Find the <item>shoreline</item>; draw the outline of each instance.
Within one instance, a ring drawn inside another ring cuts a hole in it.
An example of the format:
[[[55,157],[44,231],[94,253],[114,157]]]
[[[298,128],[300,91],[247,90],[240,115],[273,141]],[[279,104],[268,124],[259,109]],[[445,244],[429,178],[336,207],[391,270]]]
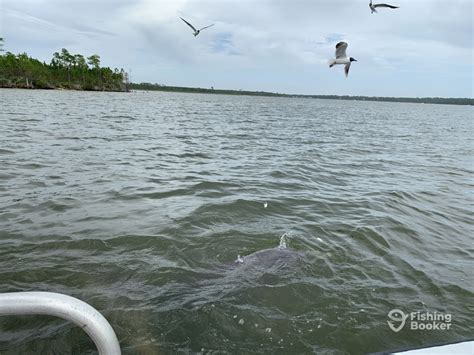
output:
[[[329,95],[293,94],[277,93],[261,91],[237,90],[214,89],[172,86],[144,83],[137,84],[135,83],[129,83],[129,90],[152,91],[174,92],[189,93],[200,93],[205,94],[228,95],[254,96],[273,97],[299,98],[318,99],[341,100],[357,101],[388,102],[434,104],[446,104],[453,105],[474,106],[474,98],[452,98],[430,97],[383,97],[351,95]]]
[[[57,91],[73,91],[82,92],[80,91],[87,92],[121,92],[126,93],[131,91],[129,90],[122,90],[100,89],[93,89],[75,88],[53,87],[45,87],[37,88],[33,87],[15,86],[0,86],[0,89],[8,89],[29,90],[36,90]]]
[[[260,91],[234,90],[213,89],[184,87],[170,86],[153,84],[149,85],[130,83],[127,88],[122,89],[106,89],[96,88],[92,89],[57,87],[43,87],[39,88],[20,86],[10,86],[0,85],[0,89],[44,90],[73,91],[98,92],[118,92],[127,93],[135,91],[153,91],[183,93],[208,94],[219,95],[249,96],[272,97],[296,98],[350,101],[388,102],[428,104],[436,104],[466,106],[474,106],[474,99],[468,98],[450,98],[428,97],[419,98],[401,97],[384,97],[362,96],[338,95],[319,95],[297,94],[289,94]]]

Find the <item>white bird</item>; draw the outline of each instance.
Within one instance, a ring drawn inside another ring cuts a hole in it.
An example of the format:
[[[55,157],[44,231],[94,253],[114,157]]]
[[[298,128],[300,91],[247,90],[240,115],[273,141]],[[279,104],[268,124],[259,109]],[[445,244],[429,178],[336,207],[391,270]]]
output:
[[[193,33],[195,37],[203,30],[212,26],[214,26],[214,24],[212,24],[208,26],[202,28],[198,30],[192,25],[181,17],[180,17],[182,21],[183,21],[195,32]]]
[[[377,13],[376,8],[384,7],[393,9],[400,8],[397,6],[395,6],[383,3],[375,4],[372,3],[372,0],[370,0],[369,7],[371,10],[372,15],[374,12]]]
[[[266,200],[263,205],[265,209],[266,207],[267,209],[268,204]]]
[[[347,57],[346,52],[348,45],[346,42],[339,42],[336,46],[336,58],[329,61],[329,66],[330,68],[334,66],[335,65],[345,65],[345,73],[346,77],[348,76],[350,67],[352,62],[357,61],[357,60],[351,57]]]

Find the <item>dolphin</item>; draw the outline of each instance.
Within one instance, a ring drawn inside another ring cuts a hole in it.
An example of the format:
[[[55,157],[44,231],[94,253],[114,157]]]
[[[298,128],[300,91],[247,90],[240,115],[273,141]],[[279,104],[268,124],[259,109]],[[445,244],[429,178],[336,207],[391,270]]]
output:
[[[240,294],[244,290],[261,285],[273,286],[293,277],[302,270],[301,266],[307,263],[309,254],[305,252],[289,249],[284,246],[260,250],[244,256],[239,255],[235,261],[228,262],[215,265],[201,276],[205,277],[197,282],[192,293],[189,294],[183,302],[195,305],[207,304],[210,302],[217,302],[228,297],[233,297],[236,293]]]
[[[302,252],[280,247],[267,249],[261,250],[242,257],[239,255],[235,263],[237,268],[242,268],[269,269],[292,266],[306,255]]]

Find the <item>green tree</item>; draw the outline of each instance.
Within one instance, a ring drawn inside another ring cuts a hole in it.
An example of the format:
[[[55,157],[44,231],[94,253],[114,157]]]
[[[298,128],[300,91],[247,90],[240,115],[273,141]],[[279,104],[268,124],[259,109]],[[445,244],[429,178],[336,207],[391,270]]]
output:
[[[5,51],[3,49],[3,45],[4,41],[3,37],[0,37],[0,52],[1,52]]]
[[[73,64],[74,60],[74,56],[70,54],[68,50],[64,48],[62,48],[61,53],[61,58],[64,64],[67,69],[68,81],[69,87],[71,87],[71,67]]]
[[[100,56],[96,54],[94,54],[87,58],[88,60],[88,64],[92,66],[93,68],[97,73],[98,78],[100,85],[102,88],[103,90],[103,85],[102,74],[100,68]]]
[[[4,85],[8,87],[11,85],[12,79],[18,76],[17,69],[17,60],[16,56],[12,53],[7,51],[4,55],[0,55],[0,85]]]
[[[85,59],[83,55],[79,54],[75,54],[74,56],[75,58],[75,62],[79,69],[88,69],[88,67]]]
[[[99,88],[103,90],[113,90],[122,91],[127,88],[123,85],[124,76],[124,71],[118,69],[102,68],[100,65],[100,58],[96,53],[88,58],[80,54],[74,54],[63,48],[62,50],[53,54],[50,65],[30,57],[25,52],[17,55],[10,52],[0,53],[0,87],[44,88],[66,87],[79,89],[92,90],[96,90]],[[91,68],[87,63],[91,63]]]
[[[82,85],[84,88],[86,84],[85,77],[85,73],[88,69],[88,67],[85,59],[83,55],[79,54],[75,54],[74,56],[75,62],[76,67],[77,65],[77,70],[80,72],[82,80]]]
[[[25,87],[30,88],[32,85],[32,64],[30,60],[30,59],[26,53],[22,53],[17,55],[17,59],[18,71],[19,75],[24,78],[25,82]]]
[[[98,69],[99,69],[100,65],[100,56],[96,54],[94,54],[87,58],[88,60],[88,64],[92,66],[93,68]]]
[[[60,54],[58,52],[54,52],[53,55],[53,57],[51,61],[51,65],[55,67],[62,67],[63,65],[62,59]]]

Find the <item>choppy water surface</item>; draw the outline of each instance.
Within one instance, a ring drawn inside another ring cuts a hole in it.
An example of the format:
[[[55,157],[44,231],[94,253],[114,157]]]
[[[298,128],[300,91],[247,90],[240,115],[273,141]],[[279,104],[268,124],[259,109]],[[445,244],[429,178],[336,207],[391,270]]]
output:
[[[102,311],[116,331],[124,353],[228,352],[247,353],[359,353],[418,346],[472,337],[473,301],[473,132],[472,107],[158,93],[98,93],[2,90],[0,99],[0,292],[35,290],[62,292],[82,299]],[[82,330],[64,321],[46,317],[0,317],[0,352],[94,353],[95,347]],[[395,307],[407,312],[434,311],[453,314],[451,331],[416,331],[405,328],[396,334],[387,326],[387,313]],[[258,253],[248,258],[253,263],[233,263],[238,257],[278,246],[283,235],[291,253],[276,259]]]

